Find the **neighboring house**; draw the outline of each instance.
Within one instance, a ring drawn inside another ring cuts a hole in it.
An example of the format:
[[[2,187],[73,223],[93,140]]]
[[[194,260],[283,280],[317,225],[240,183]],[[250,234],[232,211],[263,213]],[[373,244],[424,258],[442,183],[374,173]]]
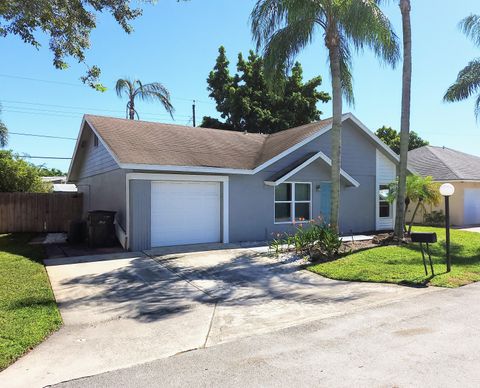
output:
[[[85,115],[81,127],[68,175],[69,182],[75,183],[85,199],[84,211],[95,210],[115,210],[117,235],[124,247],[133,251],[152,247],[207,242],[231,242],[268,240],[276,233],[291,232],[295,224],[322,217],[328,221],[330,210],[330,137],[332,121],[328,119],[269,135],[248,133]],[[343,118],[340,229],[341,233],[346,234],[377,230],[392,230],[394,221],[394,206],[384,199],[387,185],[396,179],[398,157],[352,114],[345,114]]]
[[[55,192],[77,192],[78,190],[76,185],[74,184],[70,184],[64,183],[62,184],[53,184],[52,191]]]
[[[441,183],[448,182],[453,184],[455,188],[455,192],[450,201],[451,224],[456,226],[473,225],[480,224],[480,157],[468,154],[448,148],[431,146],[425,146],[408,152],[408,158],[409,168],[415,172],[422,176],[432,176],[434,180]],[[427,206],[427,212],[435,211],[443,211],[444,207],[443,201],[438,207]],[[416,221],[423,222],[424,213],[423,211],[416,217]]]
[[[67,182],[67,177],[65,176],[43,176],[45,177],[41,177],[42,181],[47,183],[56,184],[66,184]]]
[[[78,191],[76,185],[67,183],[67,177],[65,176],[49,176],[45,177],[41,177],[42,181],[46,183],[51,184],[53,193],[54,192],[76,192]]]

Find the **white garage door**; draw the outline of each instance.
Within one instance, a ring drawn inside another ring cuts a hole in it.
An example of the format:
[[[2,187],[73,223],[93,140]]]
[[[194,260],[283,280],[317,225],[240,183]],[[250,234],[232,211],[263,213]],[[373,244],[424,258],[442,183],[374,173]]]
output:
[[[480,189],[464,189],[464,224],[469,225],[480,224]]]
[[[216,242],[220,242],[220,220],[221,216],[220,207],[220,182],[172,182],[163,181],[159,182],[152,182],[151,195],[151,247]]]

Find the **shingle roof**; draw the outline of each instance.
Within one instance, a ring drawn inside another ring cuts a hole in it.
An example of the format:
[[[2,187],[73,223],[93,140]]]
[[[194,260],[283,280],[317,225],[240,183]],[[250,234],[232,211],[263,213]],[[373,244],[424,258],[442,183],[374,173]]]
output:
[[[422,176],[431,176],[436,180],[444,181],[453,180],[480,180],[480,157],[468,154],[448,148],[431,146],[425,146],[408,152],[408,161],[409,167]]]
[[[91,115],[85,115],[86,122],[91,125],[122,164],[139,164],[181,166],[194,166],[245,169],[253,169],[331,124],[330,119],[309,124],[270,135],[257,134],[196,127],[131,120]]]

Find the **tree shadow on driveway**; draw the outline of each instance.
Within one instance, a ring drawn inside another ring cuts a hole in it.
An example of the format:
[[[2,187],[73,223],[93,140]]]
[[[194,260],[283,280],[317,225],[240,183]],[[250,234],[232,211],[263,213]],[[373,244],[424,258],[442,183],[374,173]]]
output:
[[[367,298],[374,293],[379,293],[379,288],[389,286],[375,285],[362,285],[326,279],[272,259],[267,259],[263,253],[243,249],[220,252],[178,254],[154,258],[142,257],[130,260],[127,265],[117,266],[111,270],[74,276],[59,282],[59,286],[63,291],[63,297],[57,299],[63,314],[70,311],[91,313],[96,311],[100,314],[106,313],[113,316],[131,318],[145,323],[180,316],[201,305],[212,305],[219,302],[223,306],[244,307],[282,301],[306,305],[310,308],[328,304],[340,304]]]

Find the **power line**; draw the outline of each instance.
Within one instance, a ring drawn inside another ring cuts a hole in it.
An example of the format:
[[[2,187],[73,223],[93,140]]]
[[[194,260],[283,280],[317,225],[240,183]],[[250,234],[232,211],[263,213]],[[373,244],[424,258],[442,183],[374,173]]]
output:
[[[107,112],[124,113],[124,110],[115,109],[93,108],[74,106],[51,104],[11,100],[3,100],[1,101],[13,104],[32,105],[37,106],[52,107],[61,108],[82,110],[82,112],[87,111],[100,111]],[[41,108],[19,107],[15,106],[4,105],[5,108],[18,109],[23,109],[43,111]],[[146,115],[161,116],[170,117],[169,113],[160,113],[146,112],[142,112],[142,115]],[[191,117],[188,115],[174,115],[177,117]],[[61,113],[70,113],[77,114],[80,112],[66,112],[62,111]],[[53,110],[43,109],[46,111],[60,112],[57,110]]]
[[[32,114],[42,116],[62,117],[69,118],[75,118],[83,116],[83,114],[79,113],[75,115],[69,114],[62,114],[46,113],[30,111],[17,110],[7,109],[2,109],[3,112],[15,113],[26,114]]]
[[[69,157],[60,157],[42,156],[36,156],[24,155],[20,155],[20,157],[34,159],[48,159],[65,160],[70,160],[73,158]]]
[[[59,81],[49,80],[30,77],[19,76],[15,75],[7,74],[0,74],[0,77],[16,79],[19,79],[27,81],[31,81],[47,83],[79,87],[84,87],[86,86],[80,83],[74,83]],[[172,95],[171,99],[176,100],[186,101],[190,101],[190,103],[193,99],[194,98],[173,97]],[[211,101],[202,100],[194,99],[198,102],[208,104],[213,104],[213,102]]]
[[[17,79],[32,81],[48,83],[64,85],[73,86],[79,87],[83,85],[79,84],[73,83],[58,81],[48,80],[35,78],[20,76],[5,74],[0,74],[0,77],[10,78]]]
[[[76,138],[70,137],[54,136],[50,135],[38,134],[25,133],[21,132],[16,132],[8,131],[8,134],[19,135],[24,136],[28,136],[44,138],[60,139],[65,140],[77,140]]]
[[[44,110],[43,111],[39,111],[23,110],[27,108],[18,108],[14,109],[10,108],[5,108],[7,109],[3,109],[3,112],[13,113],[28,114],[42,116],[62,117],[69,118],[78,118],[83,116],[83,113],[77,112],[66,112],[58,111],[52,112]],[[161,122],[166,122],[167,118],[164,119],[159,119],[163,121]],[[168,120],[173,122],[175,120]],[[149,119],[154,119],[153,117]],[[187,117],[189,116],[184,116]]]

